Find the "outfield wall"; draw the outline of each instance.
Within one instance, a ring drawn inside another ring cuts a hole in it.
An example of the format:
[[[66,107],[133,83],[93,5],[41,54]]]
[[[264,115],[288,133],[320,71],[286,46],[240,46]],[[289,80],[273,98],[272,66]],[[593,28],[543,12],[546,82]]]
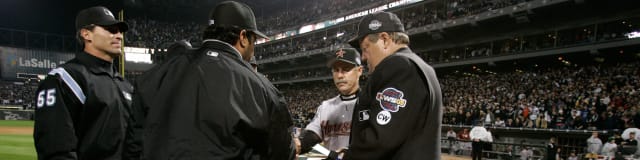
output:
[[[0,110],[0,120],[33,120],[34,115],[34,111],[32,110]]]

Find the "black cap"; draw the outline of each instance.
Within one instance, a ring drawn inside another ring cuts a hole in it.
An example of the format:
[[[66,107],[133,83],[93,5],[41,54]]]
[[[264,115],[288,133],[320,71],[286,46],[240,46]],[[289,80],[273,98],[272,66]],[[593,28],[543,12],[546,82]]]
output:
[[[79,30],[84,27],[92,24],[101,26],[105,26],[118,25],[121,32],[126,32],[128,29],[128,25],[124,22],[123,22],[116,20],[113,14],[110,10],[105,7],[100,6],[96,6],[94,7],[88,8],[80,11],[77,15],[75,25],[77,30]]]
[[[335,58],[331,59],[328,64],[328,68],[332,68],[335,63],[339,61],[345,62],[348,63],[353,64],[356,66],[360,66],[361,64],[360,55],[358,51],[356,49],[352,48],[341,48],[335,52]]]
[[[351,46],[355,48],[360,49],[360,43],[362,39],[366,36],[370,34],[384,32],[405,32],[404,26],[399,18],[394,13],[388,12],[378,12],[366,16],[362,18],[358,25],[357,35],[348,42]]]
[[[250,31],[261,37],[268,39],[266,35],[259,31],[257,29],[256,21],[255,16],[252,10],[248,5],[241,3],[233,1],[225,1],[218,4],[213,10],[210,15],[210,21],[209,25],[222,26],[231,26]]]

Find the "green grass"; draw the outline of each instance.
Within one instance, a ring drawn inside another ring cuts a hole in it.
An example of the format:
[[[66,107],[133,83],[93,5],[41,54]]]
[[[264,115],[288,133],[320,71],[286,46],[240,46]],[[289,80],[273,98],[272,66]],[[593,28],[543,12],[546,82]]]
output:
[[[0,155],[1,159],[6,160],[33,160],[37,158],[33,141],[32,135],[8,135],[0,134]]]
[[[0,127],[6,126],[17,127],[33,127],[34,123],[33,121],[29,121],[15,120],[0,120]]]
[[[33,141],[32,134],[14,134],[0,133],[0,160],[33,160],[37,158]],[[0,120],[0,127],[33,127],[33,121],[18,121],[4,120]]]

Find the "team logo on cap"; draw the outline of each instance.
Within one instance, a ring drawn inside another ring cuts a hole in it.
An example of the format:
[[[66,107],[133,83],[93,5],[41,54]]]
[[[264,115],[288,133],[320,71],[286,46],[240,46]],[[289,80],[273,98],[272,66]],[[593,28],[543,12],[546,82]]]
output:
[[[368,24],[369,29],[374,31],[378,29],[382,26],[382,23],[380,21],[376,20],[372,20],[369,24],[369,26]]]
[[[103,9],[104,13],[109,16],[112,16],[110,17],[115,18],[113,14],[108,10],[107,9]]]
[[[382,91],[383,92],[378,92],[376,95],[376,100],[378,100],[381,108],[384,110],[392,112],[396,112],[401,108],[405,107],[406,103],[406,99],[403,99],[404,93],[401,91],[397,89],[393,88],[387,88]]]
[[[344,57],[345,52],[341,49],[337,52],[336,51],[336,56],[338,57],[342,57],[340,58]]]

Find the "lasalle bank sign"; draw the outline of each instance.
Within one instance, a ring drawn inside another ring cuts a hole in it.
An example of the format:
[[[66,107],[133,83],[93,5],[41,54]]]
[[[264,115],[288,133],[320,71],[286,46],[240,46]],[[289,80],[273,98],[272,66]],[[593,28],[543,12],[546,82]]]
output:
[[[19,67],[42,68],[40,69],[51,69],[55,68],[59,65],[64,63],[66,61],[62,61],[54,62],[48,59],[36,59],[38,58],[23,59],[23,57],[10,57],[8,60],[10,61],[11,65]]]
[[[45,74],[74,57],[73,54],[65,53],[61,52],[41,51],[37,50],[16,48],[8,47],[4,47],[0,46],[0,55],[2,66],[2,78],[14,78],[18,73],[39,74]]]

